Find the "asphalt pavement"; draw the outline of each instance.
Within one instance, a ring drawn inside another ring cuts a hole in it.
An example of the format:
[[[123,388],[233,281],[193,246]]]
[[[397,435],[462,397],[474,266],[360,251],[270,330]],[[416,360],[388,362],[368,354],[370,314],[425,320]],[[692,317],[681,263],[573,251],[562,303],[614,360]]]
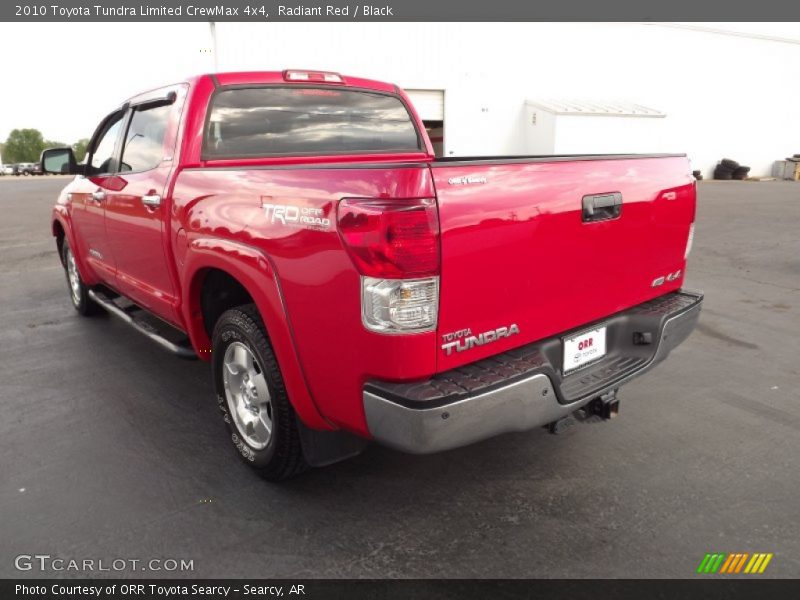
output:
[[[208,364],[175,359],[114,317],[81,318],[73,311],[49,226],[50,210],[64,178],[2,178],[0,185],[0,577],[88,576],[93,573],[18,571],[13,563],[18,555],[45,554],[66,559],[193,560],[193,571],[154,573],[127,566],[118,576],[228,577],[691,577],[707,552],[774,552],[764,577],[800,577],[800,370],[800,183],[702,182],[699,187],[697,227],[686,287],[706,292],[699,329],[664,364],[622,389],[620,416],[607,423],[576,426],[560,437],[540,430],[502,436],[470,447],[433,456],[410,456],[372,445],[361,456],[278,485],[262,481],[237,459],[215,410]]]

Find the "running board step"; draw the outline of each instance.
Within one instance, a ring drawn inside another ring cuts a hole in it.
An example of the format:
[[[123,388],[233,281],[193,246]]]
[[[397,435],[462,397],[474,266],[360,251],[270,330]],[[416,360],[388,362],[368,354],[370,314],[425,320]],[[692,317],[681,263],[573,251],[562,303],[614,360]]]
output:
[[[88,295],[91,299],[110,313],[123,321],[167,350],[181,358],[191,360],[197,359],[197,355],[192,348],[187,337],[181,332],[132,302],[125,297],[111,298],[101,291],[89,290]]]

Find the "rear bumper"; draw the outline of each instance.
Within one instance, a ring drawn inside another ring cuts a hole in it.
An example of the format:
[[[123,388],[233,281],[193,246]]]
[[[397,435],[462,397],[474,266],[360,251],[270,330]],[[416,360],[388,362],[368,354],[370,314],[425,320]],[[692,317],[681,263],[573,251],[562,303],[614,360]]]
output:
[[[691,334],[699,317],[703,296],[696,292],[680,291],[657,298],[572,332],[565,332],[565,336],[602,325],[607,326],[607,355],[599,361],[564,377],[562,367],[562,337],[549,338],[433,377],[427,380],[410,383],[369,382],[364,386],[363,400],[368,429],[376,441],[403,451],[419,454],[431,453],[459,447],[506,432],[526,430],[550,423],[575,411],[592,400],[650,370]]]

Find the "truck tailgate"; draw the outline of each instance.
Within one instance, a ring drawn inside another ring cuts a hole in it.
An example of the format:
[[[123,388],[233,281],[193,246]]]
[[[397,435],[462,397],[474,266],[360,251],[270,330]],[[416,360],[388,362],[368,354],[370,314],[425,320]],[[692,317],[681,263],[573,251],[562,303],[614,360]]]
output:
[[[695,187],[687,159],[683,156],[623,157],[595,157],[436,161],[431,168],[437,193],[441,234],[441,276],[438,371],[447,370],[530,342],[578,328],[681,287],[687,241],[695,210]]]

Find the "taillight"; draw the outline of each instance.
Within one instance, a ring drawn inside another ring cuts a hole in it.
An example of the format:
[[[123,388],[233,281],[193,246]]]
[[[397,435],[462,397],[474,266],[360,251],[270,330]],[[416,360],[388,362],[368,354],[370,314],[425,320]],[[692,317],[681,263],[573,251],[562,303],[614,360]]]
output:
[[[435,277],[408,280],[380,279],[365,276],[361,278],[362,322],[367,329],[381,333],[417,333],[436,329],[438,312],[439,278]]]
[[[686,260],[690,254],[692,248],[694,236],[695,229],[695,225],[693,222],[690,226],[685,249],[685,254],[684,259]]]
[[[338,227],[348,251],[358,271],[364,275],[379,278],[410,278],[434,275],[439,272],[438,221],[435,199],[413,200],[347,199],[340,202],[338,209]]]
[[[357,270],[362,274],[361,283],[362,322],[368,330],[386,334],[415,333],[435,330],[437,323],[439,291],[439,228],[435,200],[346,199],[340,202],[338,209],[338,227],[346,248]]]

